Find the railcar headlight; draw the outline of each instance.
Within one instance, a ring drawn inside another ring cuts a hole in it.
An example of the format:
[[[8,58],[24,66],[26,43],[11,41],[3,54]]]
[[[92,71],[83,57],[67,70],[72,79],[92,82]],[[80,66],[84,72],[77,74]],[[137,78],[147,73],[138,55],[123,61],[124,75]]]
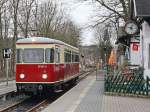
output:
[[[47,79],[48,75],[47,77],[47,74],[42,74],[42,78],[45,79]]]
[[[25,78],[25,74],[20,74],[20,78],[22,79]]]

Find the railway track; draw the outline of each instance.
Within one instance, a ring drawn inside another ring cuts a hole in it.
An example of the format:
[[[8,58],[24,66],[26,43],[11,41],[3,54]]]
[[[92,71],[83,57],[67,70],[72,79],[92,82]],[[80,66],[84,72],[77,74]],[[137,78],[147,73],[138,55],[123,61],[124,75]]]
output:
[[[0,110],[0,112],[7,112],[15,107],[20,104],[24,101],[26,100],[22,100],[22,101],[15,102],[15,103],[7,107]]]
[[[16,102],[16,103],[9,106],[1,110],[0,111],[1,112],[33,112],[34,111],[35,112],[36,109],[40,107],[50,103],[56,99],[52,98],[40,98],[37,96],[33,96],[35,97],[31,97],[26,99],[19,102]],[[55,98],[57,98],[56,95]]]
[[[25,112],[35,112],[40,111],[45,107],[48,105],[50,104],[48,103],[50,103],[48,99],[46,99],[44,100],[30,109],[27,111]]]
[[[84,80],[82,79],[86,78],[86,76],[87,76],[91,73],[95,71],[93,70],[89,71],[88,71],[84,73],[79,76],[79,81]]]
[[[45,108],[46,106],[50,104],[61,96],[66,93],[70,88],[69,87],[67,91],[64,91],[56,94],[54,94],[47,98],[41,98],[34,96],[36,97],[31,97],[20,101],[13,104],[1,110],[0,111],[1,112],[38,112]],[[81,74],[79,78],[78,82],[82,81],[87,76],[92,72],[94,71],[92,70],[93,71],[89,71]]]

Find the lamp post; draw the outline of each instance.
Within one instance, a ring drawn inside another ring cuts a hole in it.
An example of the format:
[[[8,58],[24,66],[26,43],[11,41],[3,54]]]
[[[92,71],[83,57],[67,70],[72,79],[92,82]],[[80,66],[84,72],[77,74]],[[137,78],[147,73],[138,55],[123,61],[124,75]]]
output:
[[[105,66],[107,63],[107,47],[105,45],[104,50],[104,56]]]
[[[103,48],[104,52],[104,66],[105,74],[106,76],[108,72],[107,63],[107,47],[106,46]]]

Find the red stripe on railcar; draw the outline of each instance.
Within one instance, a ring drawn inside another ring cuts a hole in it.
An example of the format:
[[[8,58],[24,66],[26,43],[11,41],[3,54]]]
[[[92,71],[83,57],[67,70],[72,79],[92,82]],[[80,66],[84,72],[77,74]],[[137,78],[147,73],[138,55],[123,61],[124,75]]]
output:
[[[65,65],[61,64],[57,65],[57,66],[54,64],[17,64],[16,67],[16,82],[53,82],[58,81],[63,79],[64,75],[64,68],[63,66]],[[47,74],[48,76],[48,78],[47,79],[43,79],[42,76],[42,74]],[[21,79],[20,76],[20,74],[25,74],[25,78]],[[59,75],[59,71],[61,71],[61,75]]]
[[[79,72],[79,64],[77,63],[71,63],[73,64],[69,63],[71,64],[17,64],[16,67],[16,82],[36,82],[34,83],[39,82],[43,83],[46,82],[54,82],[62,80],[65,78],[68,78],[74,75],[77,75]],[[47,74],[48,76],[48,78],[47,79],[43,79],[42,76],[42,74]],[[25,78],[21,79],[20,76],[20,74],[24,74],[25,76]]]
[[[79,64],[77,63],[71,63],[69,64],[65,64],[65,75],[70,76],[71,76],[75,75],[79,73]]]

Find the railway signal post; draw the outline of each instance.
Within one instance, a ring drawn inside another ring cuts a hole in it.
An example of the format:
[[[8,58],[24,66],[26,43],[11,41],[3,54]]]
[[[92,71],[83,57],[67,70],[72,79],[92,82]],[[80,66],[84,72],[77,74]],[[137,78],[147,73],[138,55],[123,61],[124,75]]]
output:
[[[9,64],[9,60],[11,57],[11,49],[10,48],[7,48],[3,49],[3,57],[5,61],[5,65],[6,69],[5,68],[6,78],[6,84],[8,87],[8,76]]]

